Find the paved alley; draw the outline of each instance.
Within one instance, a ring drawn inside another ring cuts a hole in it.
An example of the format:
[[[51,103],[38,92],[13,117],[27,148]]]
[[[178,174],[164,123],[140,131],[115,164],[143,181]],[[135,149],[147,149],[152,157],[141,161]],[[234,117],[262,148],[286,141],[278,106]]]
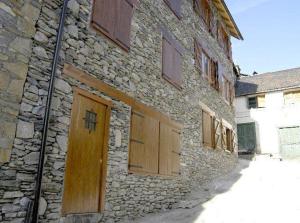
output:
[[[281,162],[275,159],[271,159],[267,157],[259,157],[254,161],[250,162],[245,160],[240,160],[237,167],[231,174],[222,177],[208,185],[204,185],[199,190],[194,192],[187,200],[180,203],[178,209],[173,210],[162,214],[148,216],[135,222],[136,223],[270,223],[300,223],[300,161],[285,161]]]

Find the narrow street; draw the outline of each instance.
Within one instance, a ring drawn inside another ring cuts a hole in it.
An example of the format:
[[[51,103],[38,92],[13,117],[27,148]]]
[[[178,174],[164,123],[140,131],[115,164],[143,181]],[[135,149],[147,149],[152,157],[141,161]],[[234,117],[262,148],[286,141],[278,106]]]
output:
[[[257,157],[257,160],[251,162],[241,159],[237,167],[231,174],[222,177],[207,185],[201,186],[202,189],[194,192],[187,200],[178,205],[180,208],[162,214],[150,215],[142,219],[135,221],[135,223],[270,223],[298,223],[300,219],[300,161],[281,161],[267,157]]]

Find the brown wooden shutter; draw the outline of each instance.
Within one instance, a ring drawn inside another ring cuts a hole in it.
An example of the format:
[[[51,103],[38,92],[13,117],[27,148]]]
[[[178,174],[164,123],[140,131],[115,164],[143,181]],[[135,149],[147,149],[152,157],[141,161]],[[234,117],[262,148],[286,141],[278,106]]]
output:
[[[114,27],[116,23],[116,16],[117,10],[116,12],[117,5],[117,1],[115,0],[95,0],[94,3],[92,17],[92,24],[93,24],[100,28],[104,33],[110,37],[113,37],[115,28]]]
[[[178,130],[174,129],[172,129],[172,144],[173,142],[172,149],[172,170],[171,174],[174,175],[180,175],[181,171],[180,170],[180,158],[181,154],[180,139],[180,132]]]
[[[120,0],[118,1],[117,12],[117,25],[115,31],[115,36],[118,41],[122,44],[123,44],[125,48],[129,49],[130,47],[130,39],[131,27],[131,23],[133,12],[133,8],[134,6],[132,0]]]
[[[163,37],[163,43],[162,70],[162,74],[165,79],[166,79],[176,87],[181,89],[182,81],[182,57],[183,49],[179,43],[164,29],[162,27]]]
[[[161,122],[160,125],[160,143],[159,164],[159,173],[163,175],[176,175],[180,174],[180,136],[179,132],[170,126],[166,124]]]
[[[164,0],[165,2],[177,17],[180,19],[182,18],[181,11],[182,0]]]
[[[211,147],[213,147],[213,133],[212,129],[213,129],[212,123],[212,119],[211,115],[207,112],[203,110],[202,113],[202,126],[203,142],[204,146]]]
[[[175,51],[173,53],[174,66],[173,67],[173,82],[176,86],[180,88],[182,84],[182,60],[181,55],[175,48]]]
[[[171,44],[167,39],[163,38],[163,62],[163,76],[169,80],[171,81],[172,80],[173,66],[173,50],[174,50],[172,45]]]
[[[219,120],[215,118],[214,119],[214,148],[217,149],[222,149],[222,141],[221,143],[222,137],[222,133],[221,124],[220,120]]]
[[[158,159],[159,137],[159,121],[151,117],[146,116],[140,112],[134,111],[132,112],[131,129],[130,147],[129,162],[129,167],[130,171],[139,172],[158,173]]]
[[[202,70],[202,50],[200,45],[198,41],[195,38],[194,43],[195,63],[196,68],[201,72]]]

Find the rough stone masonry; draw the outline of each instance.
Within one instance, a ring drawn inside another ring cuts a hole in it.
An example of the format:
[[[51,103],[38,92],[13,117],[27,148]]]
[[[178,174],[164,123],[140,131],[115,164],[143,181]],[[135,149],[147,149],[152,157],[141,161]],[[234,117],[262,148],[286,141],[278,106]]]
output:
[[[227,57],[215,38],[205,30],[198,16],[194,13],[192,0],[183,1],[182,8],[183,18],[179,21],[167,6],[163,0],[144,0],[140,2],[133,15],[131,36],[131,48],[128,54],[90,27],[92,0],[70,0],[55,87],[48,138],[40,210],[40,222],[116,222],[171,208],[173,204],[181,200],[194,186],[198,186],[232,169],[236,162],[236,154],[231,154],[225,151],[204,148],[202,142],[202,115],[199,102],[205,103],[218,116],[235,126],[233,110],[217,91],[213,89],[194,67],[194,37],[200,39],[210,55],[221,63],[223,73],[229,80],[234,81],[232,63]],[[29,200],[33,198],[33,194],[41,137],[41,131],[51,65],[56,38],[60,9],[62,0],[2,0],[0,4],[1,34],[0,43],[0,198],[0,221],[16,223],[24,220]],[[131,108],[122,102],[111,98],[116,106],[113,108],[110,125],[107,183],[106,188],[105,211],[101,213],[61,217],[61,210],[64,176],[73,94],[72,86],[77,86],[101,97],[108,98],[108,96],[74,79],[64,76],[61,69],[65,63],[71,64],[80,69],[165,114],[184,125],[181,140],[181,176],[169,178],[159,176],[142,176],[128,173],[128,152]],[[185,49],[183,57],[183,88],[180,92],[161,77],[162,38],[158,28],[161,24],[167,27]],[[220,18],[214,13],[215,20]]]

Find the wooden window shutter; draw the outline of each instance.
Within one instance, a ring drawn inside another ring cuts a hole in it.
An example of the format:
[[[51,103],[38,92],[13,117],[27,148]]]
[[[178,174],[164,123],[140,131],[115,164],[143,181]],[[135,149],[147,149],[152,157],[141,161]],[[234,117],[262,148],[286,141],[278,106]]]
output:
[[[162,69],[162,73],[163,77],[176,87],[180,89],[182,84],[182,57],[183,49],[177,41],[165,30],[163,30],[163,44]]]
[[[129,167],[130,171],[139,172],[158,173],[158,159],[159,137],[159,121],[151,117],[146,116],[140,112],[134,111],[132,112],[131,129],[130,147],[129,160]]]
[[[180,19],[182,18],[181,10],[182,0],[164,0],[165,2],[177,17]]]
[[[221,121],[215,118],[213,119],[214,121],[214,148],[217,149],[222,149],[222,130]]]
[[[110,37],[113,37],[114,35],[115,26],[116,22],[116,15],[117,1],[115,0],[95,0],[94,3],[92,17],[92,24],[93,24],[100,28],[104,33]]]
[[[179,175],[181,174],[180,169],[180,158],[181,154],[180,139],[180,135],[181,135],[179,131],[175,129],[172,129],[172,164],[172,175]]]
[[[171,81],[172,80],[173,66],[173,48],[171,44],[168,40],[164,38],[163,41],[163,76]]]
[[[137,3],[137,0],[94,0],[93,10],[91,23],[96,29],[100,31],[110,39],[127,51],[129,50],[130,46],[130,41],[131,23],[133,12],[134,7]]]
[[[160,143],[159,164],[159,173],[163,175],[176,175],[180,174],[180,133],[167,124],[161,122],[160,125]]]
[[[257,100],[258,108],[264,108],[265,106],[265,95],[259,95],[258,97],[257,95]]]
[[[198,41],[195,38],[194,43],[194,49],[195,59],[195,63],[196,69],[198,69],[201,73],[202,67],[202,50],[200,45]]]
[[[126,49],[129,50],[130,46],[131,23],[133,12],[134,5],[132,0],[120,0],[119,2],[118,0],[117,13],[117,24],[115,32],[115,36],[118,41],[122,44],[123,44]]]
[[[202,113],[202,126],[203,142],[204,146],[211,147],[213,147],[213,133],[212,128],[213,130],[213,124],[211,115],[207,112],[203,110]]]

